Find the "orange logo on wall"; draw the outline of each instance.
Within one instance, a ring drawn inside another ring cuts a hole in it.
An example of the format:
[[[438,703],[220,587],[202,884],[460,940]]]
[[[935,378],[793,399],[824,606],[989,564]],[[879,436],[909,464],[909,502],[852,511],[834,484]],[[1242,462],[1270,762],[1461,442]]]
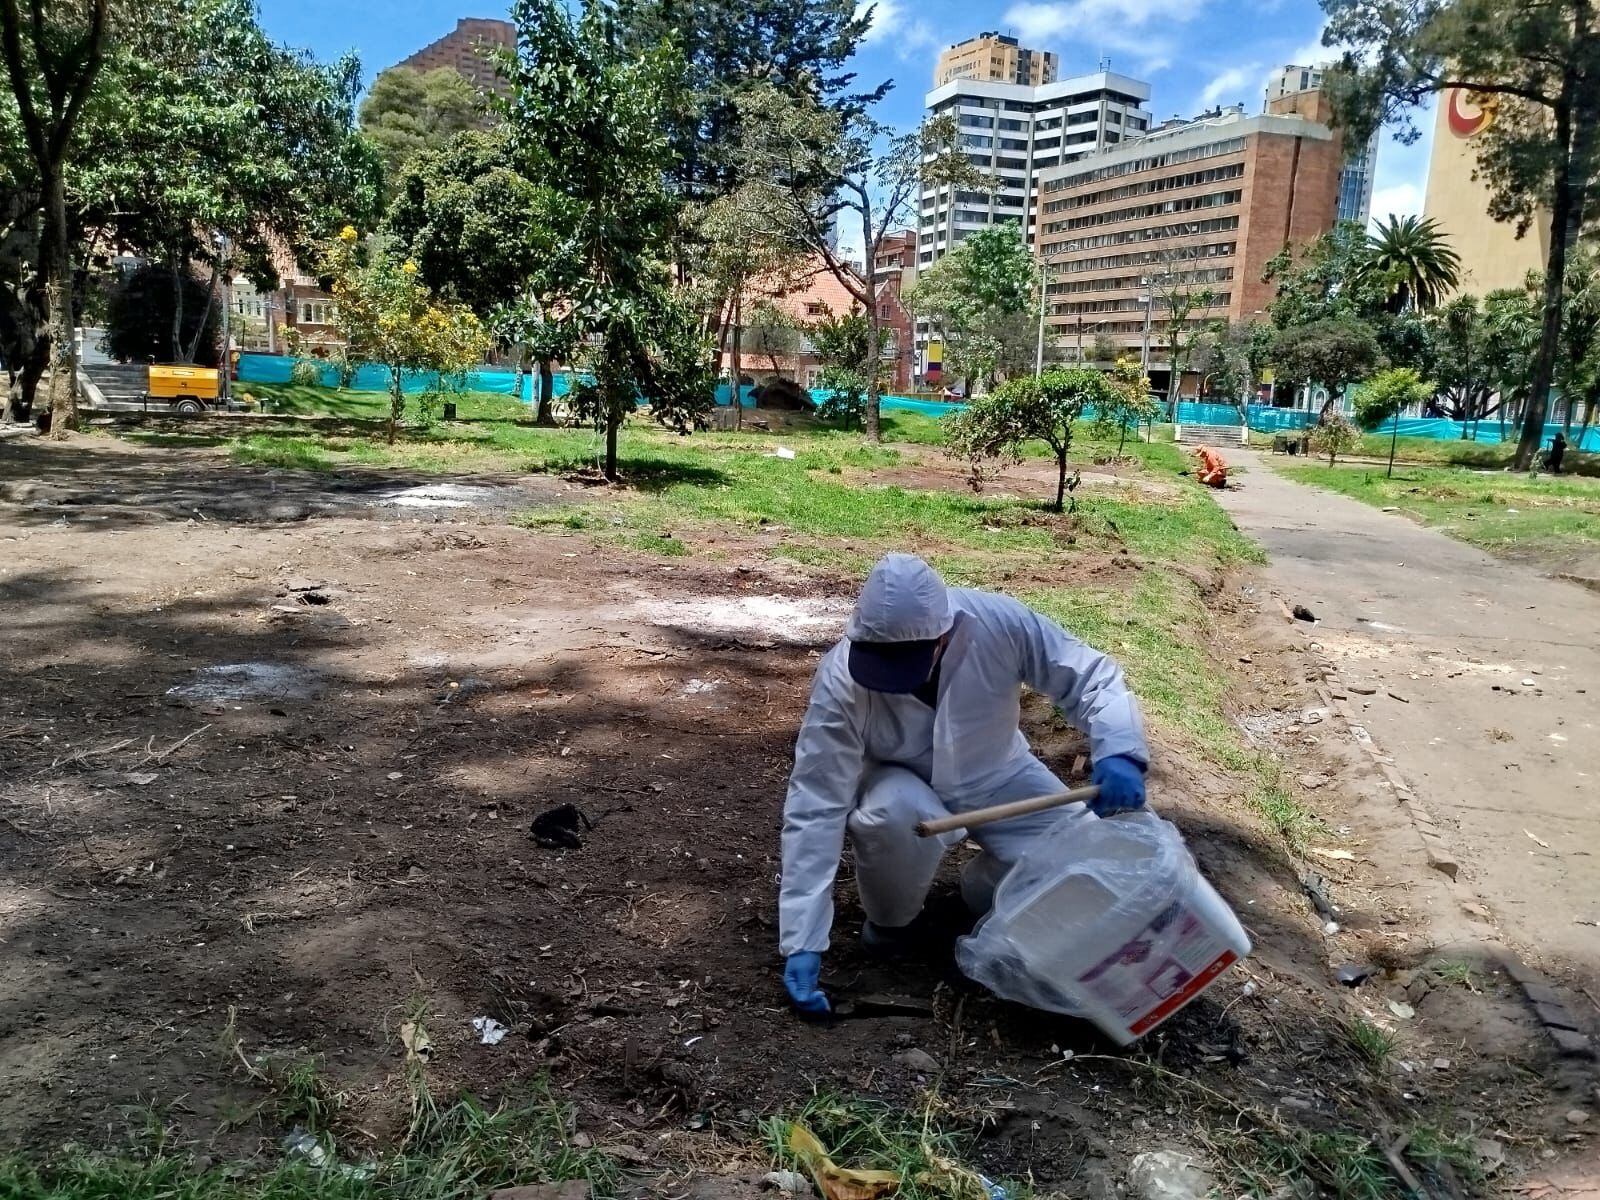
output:
[[[1494,118],[1498,97],[1493,94],[1478,93],[1464,88],[1449,89],[1445,99],[1447,120],[1451,132],[1460,139],[1468,139],[1478,135],[1491,124]]]

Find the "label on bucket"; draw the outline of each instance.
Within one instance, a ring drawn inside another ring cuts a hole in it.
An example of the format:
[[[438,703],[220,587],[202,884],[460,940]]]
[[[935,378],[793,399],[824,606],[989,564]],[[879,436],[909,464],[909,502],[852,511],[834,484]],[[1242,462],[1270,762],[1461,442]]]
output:
[[[1237,958],[1237,953],[1180,901],[1174,901],[1137,935],[1077,979],[1085,992],[1117,1015],[1135,1036],[1146,1032],[1197,995]]]

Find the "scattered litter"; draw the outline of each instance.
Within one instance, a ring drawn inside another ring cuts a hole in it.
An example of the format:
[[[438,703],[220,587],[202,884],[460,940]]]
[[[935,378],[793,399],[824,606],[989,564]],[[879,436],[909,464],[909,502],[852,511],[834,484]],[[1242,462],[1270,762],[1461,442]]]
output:
[[[1411,1005],[1401,1001],[1389,1000],[1387,1006],[1390,1012],[1399,1019],[1404,1020],[1412,1019],[1415,1015],[1415,1010]]]
[[[1402,703],[1410,704],[1410,702],[1408,698],[1401,694],[1392,690],[1387,692],[1387,695],[1391,698]]]
[[[1324,924],[1323,931],[1326,936],[1332,936],[1339,933],[1341,927],[1337,921],[1329,920]]]
[[[1299,880],[1301,887],[1311,901],[1318,914],[1326,919],[1339,915],[1339,909],[1331,900],[1327,890],[1327,879],[1315,872],[1307,871],[1301,873]]]
[[[1357,856],[1349,850],[1332,848],[1310,848],[1309,853],[1322,858],[1341,861],[1353,861]]]
[[[1590,1114],[1587,1110],[1575,1108],[1568,1111],[1565,1115],[1566,1120],[1570,1125],[1578,1126],[1586,1124],[1590,1118]]]
[[[1527,837],[1541,847],[1546,849],[1550,848],[1549,843],[1544,840],[1525,828],[1523,831]]]
[[[427,1064],[431,1059],[433,1050],[430,1038],[425,1029],[418,1023],[408,1021],[401,1024],[399,1028],[399,1034],[406,1051],[407,1061],[416,1060]]]
[[[129,784],[140,786],[146,786],[156,781],[159,776],[154,772],[134,772],[127,775],[126,779]]]
[[[1504,1165],[1505,1153],[1503,1145],[1497,1139],[1479,1138],[1473,1141],[1473,1148],[1480,1166],[1486,1174],[1493,1174]]]
[[[795,1123],[790,1128],[786,1146],[810,1176],[825,1200],[878,1200],[895,1195],[899,1191],[901,1179],[897,1173],[880,1170],[854,1170],[841,1167],[834,1163],[817,1137],[803,1124]]]
[[[1600,920],[1584,918],[1574,918],[1574,923],[1590,926],[1600,927]]]
[[[682,689],[682,695],[694,695],[712,692],[718,689],[719,683],[714,680],[703,680],[696,678],[691,678]]]
[[[1453,1064],[1451,1059],[1444,1057],[1434,1058],[1432,1065],[1435,1070],[1444,1071],[1450,1070]]]
[[[1362,964],[1350,963],[1339,968],[1336,973],[1336,978],[1338,982],[1348,987],[1358,987],[1376,973],[1376,968],[1369,964]]]
[[[775,450],[771,456],[787,460],[792,460],[796,458],[796,453],[793,449],[779,445]]]
[[[1292,611],[1293,617],[1297,620],[1310,623],[1314,623],[1316,619],[1315,615],[1306,606],[1297,604]]]
[[[1358,695],[1376,695],[1377,688],[1369,685],[1352,683],[1347,685],[1349,691]]]
[[[642,600],[626,608],[622,615],[641,618],[652,626],[711,634],[742,636],[768,643],[808,644],[832,640],[842,628],[852,608],[851,602],[840,598],[747,595],[729,598],[706,598],[686,601]]]
[[[1246,982],[1241,991],[1241,996],[1245,998],[1251,997],[1257,994],[1260,990],[1259,985],[1254,979]]]
[[[397,781],[403,778],[403,772],[397,771],[392,771],[387,774],[387,779],[390,781]]]
[[[594,823],[572,803],[563,803],[536,815],[531,826],[531,832],[537,844],[545,849],[579,849],[582,845],[582,832],[594,829]]]
[[[491,1046],[499,1044],[510,1031],[508,1027],[491,1017],[481,1016],[472,1019],[471,1023],[472,1027],[479,1035],[480,1044]]]
[[[312,1134],[297,1127],[284,1138],[282,1144],[286,1157],[303,1161],[314,1167],[320,1168],[326,1166],[330,1160],[329,1150]]]
[[[1521,680],[1521,686],[1526,687],[1536,687],[1538,682],[1532,678]]]
[[[812,1190],[809,1180],[799,1172],[784,1170],[776,1170],[768,1173],[761,1181],[764,1186],[788,1195],[809,1195]]]
[[[1136,1155],[1128,1168],[1128,1178],[1133,1194],[1144,1200],[1201,1200],[1212,1193],[1217,1184],[1197,1159],[1181,1151],[1163,1150]]]

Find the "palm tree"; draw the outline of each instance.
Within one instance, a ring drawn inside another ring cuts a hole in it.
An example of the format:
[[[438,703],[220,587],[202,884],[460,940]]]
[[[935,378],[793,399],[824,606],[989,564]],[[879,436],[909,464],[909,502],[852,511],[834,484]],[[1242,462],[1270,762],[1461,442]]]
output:
[[[1390,312],[1399,313],[1412,306],[1421,311],[1434,307],[1446,292],[1454,289],[1459,282],[1460,260],[1433,219],[1414,216],[1401,217],[1391,214],[1387,223],[1378,222],[1375,232],[1368,234],[1366,270],[1388,281],[1390,289],[1387,307]]]

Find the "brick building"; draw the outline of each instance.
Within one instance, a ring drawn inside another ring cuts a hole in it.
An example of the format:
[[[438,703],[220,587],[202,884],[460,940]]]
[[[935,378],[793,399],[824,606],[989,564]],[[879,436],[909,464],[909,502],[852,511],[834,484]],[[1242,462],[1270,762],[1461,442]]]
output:
[[[892,390],[902,392],[911,388],[914,382],[917,354],[913,318],[901,300],[902,291],[916,278],[917,232],[909,229],[890,233],[885,236],[874,259],[875,272],[878,282],[879,317],[884,329],[892,334],[894,363],[889,385]]]
[[[794,275],[778,280],[758,281],[748,288],[743,299],[744,327],[741,343],[741,379],[758,383],[781,377],[806,388],[817,387],[822,365],[806,335],[806,327],[829,317],[860,311],[859,303],[818,257]],[[727,379],[732,373],[731,348],[726,343],[720,362],[720,373]],[[778,321],[768,321],[762,317],[767,310],[777,314]]]
[[[1140,138],[1044,173],[1040,184],[1037,248],[1047,271],[1048,318],[1068,359],[1103,334],[1137,357],[1144,345],[1148,304],[1150,373],[1158,391],[1166,386],[1164,296],[1211,291],[1211,302],[1188,316],[1187,334],[1218,320],[1249,320],[1265,312],[1275,288],[1261,279],[1266,263],[1288,244],[1301,245],[1334,228],[1338,208],[1343,151],[1340,139],[1324,121],[1327,101],[1318,93],[1298,93],[1274,104],[1276,111],[1249,117],[1238,107],[1213,111],[1193,120],[1168,122]]]
[[[486,51],[515,49],[515,28],[509,21],[487,18],[460,18],[452,32],[431,43],[396,65],[426,71],[444,67],[452,68],[482,90],[503,90],[506,84],[497,74]]]

